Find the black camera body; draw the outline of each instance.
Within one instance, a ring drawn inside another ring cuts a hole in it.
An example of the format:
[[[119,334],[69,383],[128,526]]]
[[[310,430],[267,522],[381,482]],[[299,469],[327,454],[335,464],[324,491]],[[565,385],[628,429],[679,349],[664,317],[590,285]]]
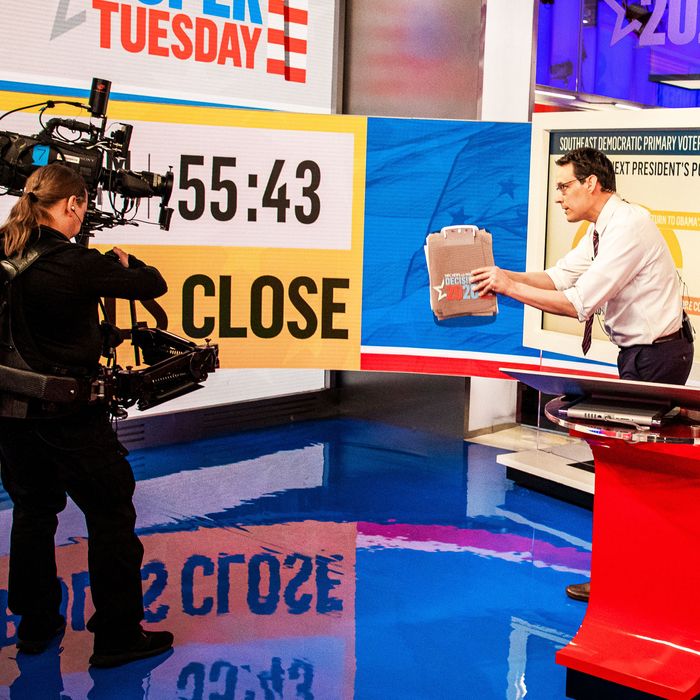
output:
[[[129,147],[133,126],[119,123],[110,134],[106,134],[106,113],[111,83],[94,77],[88,106],[78,103],[69,103],[90,111],[91,116],[100,120],[98,125],[76,119],[53,118],[48,120],[40,133],[30,136],[0,130],[0,186],[5,188],[7,194],[18,196],[22,194],[27,177],[38,167],[55,162],[60,162],[78,171],[85,181],[88,192],[88,208],[79,241],[92,235],[94,231],[132,223],[133,214],[141,198],[160,197],[159,226],[168,231],[173,211],[167,206],[172,192],[174,179],[172,171],[161,174],[145,171],[133,171],[129,169],[130,159]],[[111,211],[100,210],[97,205],[102,191],[110,194]],[[47,101],[41,112],[56,105],[55,101]],[[115,195],[122,196],[121,208],[117,206]],[[69,139],[64,132],[72,133]]]
[[[47,162],[61,161],[77,170],[86,182],[90,193],[99,182],[102,171],[103,152],[96,150],[88,150],[79,144],[61,143],[43,136],[27,136],[12,132],[0,131],[0,185],[7,188],[7,194],[19,196],[23,191],[27,177],[37,168],[36,159],[40,157]]]

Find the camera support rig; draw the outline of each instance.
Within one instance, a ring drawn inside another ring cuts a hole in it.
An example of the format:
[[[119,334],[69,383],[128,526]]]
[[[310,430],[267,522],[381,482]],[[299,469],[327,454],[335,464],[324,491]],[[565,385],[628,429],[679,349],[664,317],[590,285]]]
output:
[[[153,329],[141,324],[131,329],[131,337],[137,353],[142,350],[144,363],[151,366],[136,371],[129,367],[123,369],[119,367],[103,367],[99,377],[91,384],[92,398],[104,400],[111,404],[111,411],[115,417],[125,417],[124,409],[136,404],[139,410],[144,410],[199,389],[210,373],[218,367],[218,346],[209,344],[201,346],[158,328]]]
[[[139,351],[143,352],[144,369],[122,368],[116,364],[116,347],[122,340],[121,331],[105,321],[102,325],[107,339],[102,352],[109,364],[100,366],[99,376],[86,379],[41,374],[32,370],[21,357],[12,340],[9,305],[11,282],[41,255],[40,251],[30,250],[23,255],[0,260],[0,290],[5,296],[0,305],[0,415],[26,417],[30,400],[57,405],[97,401],[105,402],[115,418],[127,417],[125,408],[135,405],[142,411],[200,388],[210,372],[218,368],[218,346],[214,344],[199,345],[159,328],[152,329],[137,321],[133,302],[131,308],[132,316],[131,341],[135,349],[136,365],[140,365]],[[100,126],[74,119],[54,118],[48,120],[39,134],[32,137],[0,130],[0,186],[5,188],[5,194],[21,196],[28,176],[38,167],[58,161],[78,171],[84,179],[88,192],[88,207],[77,242],[86,246],[94,231],[119,225],[137,224],[126,215],[138,207],[138,200],[156,196],[161,197],[159,223],[161,229],[168,230],[173,212],[167,205],[172,191],[174,178],[171,170],[163,175],[154,172],[130,170],[130,140],[133,127],[124,123],[105,137],[106,114],[111,82],[93,77],[89,105],[68,103],[88,110],[92,117],[101,120]],[[101,193],[109,192],[112,212],[98,209],[96,203]],[[59,128],[85,135],[77,140],[60,136]],[[46,101],[40,113],[40,124],[44,109],[56,107],[56,101]],[[123,206],[117,210],[115,194],[123,198]]]

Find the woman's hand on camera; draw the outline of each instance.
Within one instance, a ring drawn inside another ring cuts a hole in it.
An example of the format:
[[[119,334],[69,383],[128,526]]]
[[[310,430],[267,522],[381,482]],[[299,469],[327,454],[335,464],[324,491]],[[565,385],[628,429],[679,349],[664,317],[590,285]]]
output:
[[[112,251],[118,258],[121,265],[127,268],[129,267],[128,254],[120,248],[115,246]]]

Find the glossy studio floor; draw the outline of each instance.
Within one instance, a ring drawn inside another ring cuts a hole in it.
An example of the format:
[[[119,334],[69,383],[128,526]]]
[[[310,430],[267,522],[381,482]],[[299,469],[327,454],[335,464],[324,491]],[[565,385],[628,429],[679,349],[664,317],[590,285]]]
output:
[[[145,547],[143,570],[147,626],[173,630],[177,643],[170,654],[108,670],[88,669],[92,637],[84,628],[91,611],[86,565],[86,531],[80,514],[72,505],[62,514],[56,541],[68,626],[65,636],[39,657],[18,654],[14,645],[15,620],[6,609],[7,556],[11,510],[6,494],[0,494],[0,698],[55,700],[101,699],[266,700],[296,698],[324,700],[438,698],[555,700],[565,697],[565,669],[555,664],[554,655],[576,632],[586,607],[565,597],[565,585],[586,579],[590,564],[591,512],[514,485],[496,459],[502,448],[371,420],[333,417],[178,445],[132,451],[130,458],[137,478],[138,531]]]

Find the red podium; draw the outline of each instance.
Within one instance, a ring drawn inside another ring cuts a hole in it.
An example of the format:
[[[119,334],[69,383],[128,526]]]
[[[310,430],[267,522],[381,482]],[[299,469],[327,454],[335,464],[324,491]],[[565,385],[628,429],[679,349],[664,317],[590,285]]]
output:
[[[667,385],[507,371],[511,375],[543,392],[564,395],[548,403],[544,411],[549,419],[568,428],[591,445],[595,466],[595,489],[591,575],[591,596],[583,622],[572,642],[556,654],[556,662],[567,667],[567,696],[576,700],[610,698],[617,700],[651,698],[682,700],[700,698],[700,425],[682,413],[658,426],[624,425],[601,415],[598,419],[572,418],[566,408],[583,396],[613,400],[632,409],[645,405],[700,409],[700,389]]]

